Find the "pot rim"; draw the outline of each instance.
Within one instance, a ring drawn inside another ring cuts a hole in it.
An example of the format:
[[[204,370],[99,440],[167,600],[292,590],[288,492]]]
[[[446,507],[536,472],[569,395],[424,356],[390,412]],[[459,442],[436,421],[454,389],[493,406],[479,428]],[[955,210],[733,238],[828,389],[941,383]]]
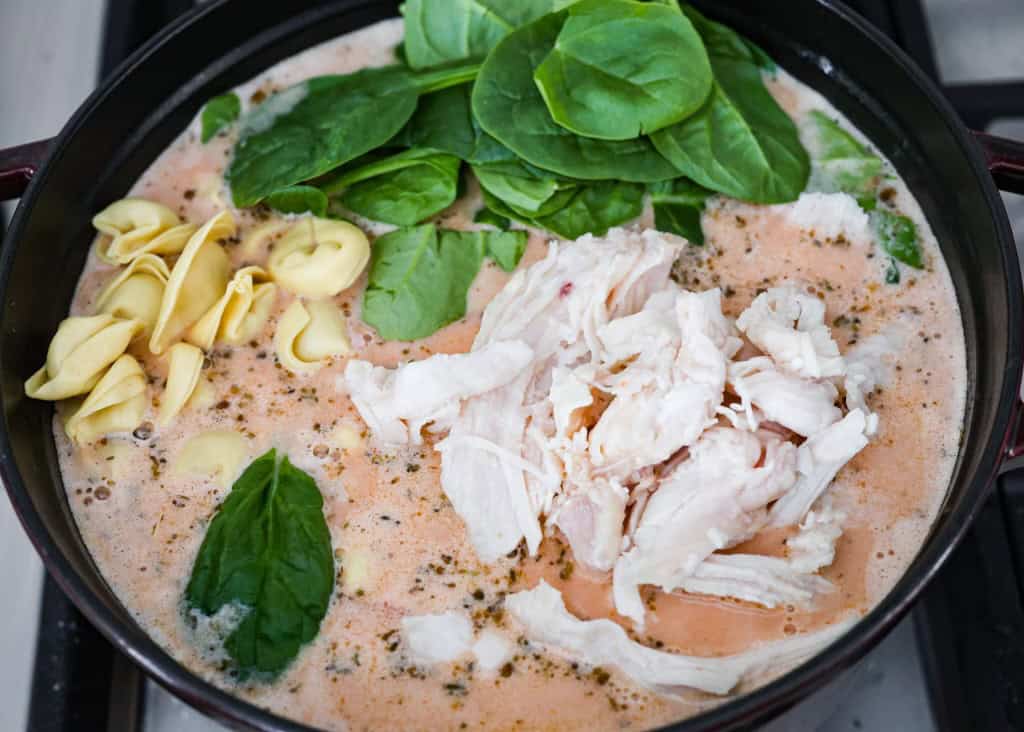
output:
[[[718,729],[752,724],[786,708],[823,686],[828,680],[863,657],[901,619],[952,552],[976,516],[1000,467],[1019,400],[1022,363],[1020,331],[1011,327],[1008,337],[1007,369],[1000,390],[992,438],[984,447],[979,470],[967,481],[976,498],[939,517],[910,566],[883,599],[840,638],[802,664],[766,684],[700,714],[662,728],[676,732],[695,732],[699,729]],[[125,623],[112,612],[71,565],[44,526],[15,464],[5,421],[0,421],[0,476],[19,519],[50,575],[93,625],[119,650],[161,685],[203,713],[232,726],[243,725],[255,729],[295,732],[317,732],[312,727],[275,715],[218,688],[178,662],[136,623]],[[996,227],[1006,273],[1008,322],[1020,326],[1024,321],[1023,295],[1013,274],[1019,271],[1016,251],[1006,212],[978,147],[938,86],[896,44],[839,0],[811,0],[851,25],[897,62],[938,109],[975,174]],[[50,176],[51,163],[63,156],[80,128],[88,121],[96,107],[116,93],[119,84],[164,43],[235,0],[210,0],[179,17],[138,49],[85,100],[61,130],[42,166],[30,181],[0,248],[0,293],[6,292],[13,256],[32,203]]]

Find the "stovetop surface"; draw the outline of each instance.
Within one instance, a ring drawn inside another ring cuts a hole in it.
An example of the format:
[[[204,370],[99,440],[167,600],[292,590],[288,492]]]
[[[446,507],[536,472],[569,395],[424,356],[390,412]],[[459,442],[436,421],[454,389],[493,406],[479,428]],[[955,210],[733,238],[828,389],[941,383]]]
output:
[[[910,732],[1024,729],[1024,597],[1019,569],[1024,566],[1024,472],[1004,477],[974,527],[910,616],[853,669],[767,726],[764,731],[904,730]],[[12,650],[39,626],[27,727],[31,731],[104,730],[156,732],[211,732],[222,729],[145,679],[89,626],[51,581],[46,581],[38,614],[33,600],[17,605],[13,622],[0,629],[0,656],[14,658],[19,664],[0,665],[0,689],[24,694],[24,652]],[[949,96],[969,125],[1024,140],[1024,2],[1017,0],[856,0],[848,3],[900,43],[926,70],[946,85]],[[188,0],[52,0],[85,17],[56,23],[31,0],[4,0],[0,9],[0,39],[19,24],[62,28],[81,47],[83,32],[95,45],[100,74],[106,73],[150,35],[193,4]],[[38,592],[38,562],[14,532],[19,531],[5,503],[0,512],[0,536],[5,557],[19,555],[0,575],[27,595]],[[24,136],[34,119],[18,118],[4,129],[10,115],[0,110],[0,146],[52,134],[68,112],[61,109],[47,123],[55,127]],[[25,728],[24,700],[0,697],[0,730]],[[1005,199],[1020,249],[1024,249],[1024,197],[1006,195]],[[24,81],[3,73],[6,52],[0,46],[0,99],[8,99]],[[37,50],[40,66],[60,60],[59,39],[53,39],[57,51]],[[102,34],[89,25],[88,14],[106,8]],[[4,132],[12,127],[23,137],[6,140]],[[88,87],[73,92],[83,97]]]

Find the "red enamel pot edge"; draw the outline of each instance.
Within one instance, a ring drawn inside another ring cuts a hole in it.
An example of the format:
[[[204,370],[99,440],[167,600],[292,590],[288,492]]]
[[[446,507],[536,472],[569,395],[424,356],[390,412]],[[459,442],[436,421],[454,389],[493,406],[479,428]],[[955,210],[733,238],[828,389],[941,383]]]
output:
[[[87,100],[55,139],[0,152],[0,197],[23,196],[0,253],[0,387],[0,473],[19,518],[55,580],[103,635],[160,683],[200,710],[236,728],[267,730],[308,730],[305,726],[275,716],[222,691],[183,668],[151,640],[111,593],[84,547],[65,500],[50,429],[52,409],[23,397],[22,383],[44,357],[47,341],[67,308],[88,248],[91,213],[123,194],[154,157],[185,127],[203,101],[303,48],[396,13],[396,3],[367,0],[306,0],[285,4],[254,4],[239,0],[215,0],[182,17],[132,56]],[[794,0],[781,6],[750,0],[695,2],[704,11],[752,37],[798,78],[823,92],[890,157],[921,201],[941,243],[960,299],[968,345],[968,407],[959,459],[946,502],[925,545],[893,590],[848,633],[808,662],[759,689],[668,728],[683,731],[744,728],[779,713],[861,658],[903,615],[948,556],[980,508],[1007,454],[1021,454],[1017,446],[1021,368],[1022,299],[1016,249],[994,180],[1006,189],[1024,192],[1024,148],[1018,143],[968,132],[935,85],[896,46],[842,4],[828,0]]]

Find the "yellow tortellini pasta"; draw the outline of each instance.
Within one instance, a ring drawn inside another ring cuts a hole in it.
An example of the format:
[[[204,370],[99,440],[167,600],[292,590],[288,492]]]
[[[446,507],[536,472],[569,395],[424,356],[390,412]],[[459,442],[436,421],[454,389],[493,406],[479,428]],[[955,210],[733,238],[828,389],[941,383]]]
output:
[[[261,331],[272,309],[277,290],[276,285],[270,281],[267,272],[258,266],[249,266],[238,270],[226,286],[224,294],[192,327],[186,336],[188,340],[203,349],[208,351],[218,339],[233,346],[252,340]]]
[[[200,378],[187,404],[191,408],[198,410],[206,409],[213,406],[218,401],[217,392],[214,386],[207,378]]]
[[[241,241],[239,248],[243,256],[249,259],[260,257],[273,237],[292,226],[290,222],[280,219],[273,219],[259,224],[248,231]]]
[[[307,374],[317,371],[333,356],[350,355],[352,351],[344,317],[336,305],[330,302],[314,301],[306,303],[297,300],[291,304],[278,321],[274,342],[279,362],[292,373]]]
[[[230,275],[230,260],[218,240],[235,235],[235,220],[229,211],[223,211],[206,222],[189,240],[173,268],[164,291],[159,314],[150,339],[149,348],[154,354],[160,354],[208,311],[223,294]]]
[[[123,354],[131,341],[143,326],[141,321],[118,318],[110,314],[105,313],[97,315],[82,317],[69,317],[61,323],[49,346],[45,365],[25,382],[25,391],[30,398],[45,400],[59,400],[86,393],[93,389],[107,368]]]
[[[97,298],[96,311],[103,313],[108,313],[121,318],[138,320],[144,325],[141,335],[146,336],[150,334],[159,314],[162,297],[170,274],[169,268],[162,258],[152,254],[143,254],[132,260],[126,268],[106,286]]]
[[[246,440],[239,433],[229,430],[213,430],[198,434],[189,439],[182,448],[175,463],[175,471],[180,474],[189,475],[210,475],[219,485],[228,486],[233,482],[247,456]]]
[[[170,208],[158,203],[138,198],[126,198],[113,203],[93,218],[93,225],[100,232],[110,237],[109,241],[102,240],[97,247],[98,256],[109,263],[126,264],[142,254],[172,255],[182,251],[196,227],[191,224],[183,223]]]
[[[200,379],[204,355],[198,347],[185,343],[176,343],[168,349],[168,374],[158,413],[158,424],[165,427],[174,418],[189,401],[195,390]]]
[[[70,439],[78,445],[93,441],[110,433],[134,430],[142,422],[147,404],[147,379],[137,360],[128,354],[119,357],[96,384],[81,405],[66,421],[65,430]]]
[[[268,268],[275,279],[285,290],[308,298],[322,298],[334,296],[351,285],[358,277],[369,262],[370,246],[365,234],[353,224],[342,221],[310,217],[299,220],[272,248],[268,262]]]

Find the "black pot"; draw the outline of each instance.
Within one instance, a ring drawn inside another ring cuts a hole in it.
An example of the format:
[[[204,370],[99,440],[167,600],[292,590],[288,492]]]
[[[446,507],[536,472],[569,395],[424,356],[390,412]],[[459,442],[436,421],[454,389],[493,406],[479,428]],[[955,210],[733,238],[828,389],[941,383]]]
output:
[[[51,431],[52,407],[25,397],[22,383],[44,359],[47,342],[66,313],[92,236],[91,215],[124,194],[154,158],[177,136],[207,99],[254,76],[272,64],[314,44],[396,14],[397,3],[368,0],[295,0],[277,3],[219,0],[207,3],[166,29],[126,62],[82,106],[56,139],[0,153],[0,197],[23,197],[0,254],[0,390],[0,474],[14,506],[50,573],[86,616],[118,648],[164,686],[209,715],[234,726],[264,730],[304,730],[309,728],[271,715],[208,684],[179,665],[147,636],[108,588],[82,542],[65,498]],[[766,719],[805,696],[867,652],[898,621],[955,546],[983,502],[1015,436],[1022,360],[1022,296],[1017,254],[989,166],[1002,186],[1024,193],[1024,145],[970,134],[931,81],[883,36],[835,0],[790,0],[784,4],[751,0],[695,1],[703,10],[752,37],[794,76],[823,93],[891,158],[925,209],[952,273],[964,321],[969,374],[966,422],[960,453],[946,502],[924,547],[889,595],[845,636],[807,663],[764,687],[672,728],[681,731],[731,728]]]

